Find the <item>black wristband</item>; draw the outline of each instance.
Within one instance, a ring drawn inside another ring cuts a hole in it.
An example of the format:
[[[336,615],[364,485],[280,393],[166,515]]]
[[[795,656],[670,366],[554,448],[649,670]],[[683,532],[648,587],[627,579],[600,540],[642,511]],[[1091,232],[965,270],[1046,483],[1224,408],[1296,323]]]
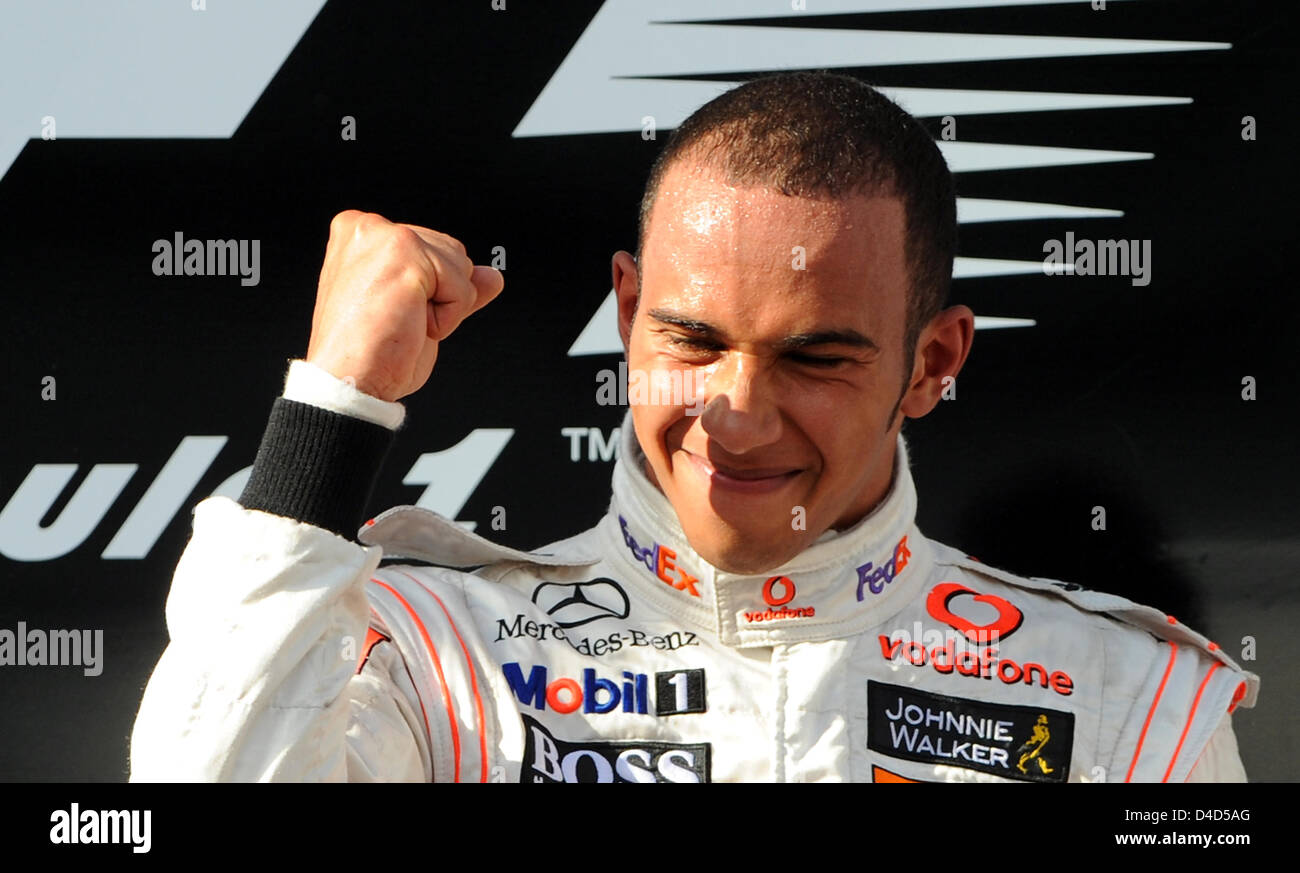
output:
[[[395,432],[374,423],[281,397],[276,399],[248,481],[238,500],[243,507],[268,512],[324,528],[352,540],[362,522],[380,469],[395,438]]]

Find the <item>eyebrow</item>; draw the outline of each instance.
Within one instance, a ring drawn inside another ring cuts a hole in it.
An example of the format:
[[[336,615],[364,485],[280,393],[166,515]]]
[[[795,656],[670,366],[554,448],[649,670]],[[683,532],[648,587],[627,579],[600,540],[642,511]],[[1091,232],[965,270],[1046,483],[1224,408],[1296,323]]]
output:
[[[828,329],[787,336],[775,343],[775,349],[786,352],[824,345],[842,345],[875,351],[879,350],[878,345],[867,336],[851,329]],[[711,339],[721,340],[725,337],[722,331],[711,324],[684,316],[671,310],[656,308],[648,311],[647,315],[655,321],[676,326]]]

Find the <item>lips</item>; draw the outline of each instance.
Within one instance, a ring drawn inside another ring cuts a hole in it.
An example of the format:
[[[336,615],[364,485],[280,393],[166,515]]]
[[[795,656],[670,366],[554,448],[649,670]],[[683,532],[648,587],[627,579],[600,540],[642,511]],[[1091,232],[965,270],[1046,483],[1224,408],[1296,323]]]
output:
[[[786,466],[738,467],[711,461],[697,454],[684,450],[697,471],[706,478],[713,487],[745,494],[763,494],[775,492],[786,486],[803,472],[802,468]]]

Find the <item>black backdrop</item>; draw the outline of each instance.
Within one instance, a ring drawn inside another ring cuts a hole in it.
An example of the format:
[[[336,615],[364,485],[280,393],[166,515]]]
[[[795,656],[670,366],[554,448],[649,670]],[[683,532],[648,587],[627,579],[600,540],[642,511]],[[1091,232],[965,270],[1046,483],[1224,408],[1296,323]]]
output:
[[[0,279],[4,292],[3,452],[0,465],[0,626],[104,630],[103,674],[89,677],[75,667],[0,666],[0,779],[123,780],[128,739],[142,687],[166,641],[162,609],[172,569],[187,540],[189,508],[250,463],[287,360],[305,352],[317,274],[331,215],[355,207],[453,233],[479,262],[504,246],[506,293],[445,345],[433,381],[414,398],[371,508],[417,501],[426,485],[402,483],[421,455],[453,448],[477,429],[511,429],[498,455],[472,445],[436,471],[466,475],[467,500],[455,515],[509,545],[533,547],[591,525],[607,505],[609,460],[572,459],[564,428],[617,428],[623,410],[595,405],[596,372],[617,366],[617,354],[568,354],[608,292],[610,253],[634,246],[636,203],[659,140],[644,139],[636,105],[623,132],[511,136],[602,3],[448,2],[371,3],[328,1],[229,139],[42,139],[37,119],[24,120],[32,137],[0,181]],[[1235,718],[1243,759],[1254,780],[1297,779],[1295,593],[1298,558],[1294,319],[1294,50],[1283,42],[1282,2],[1112,2],[1099,11],[1085,3],[817,16],[812,9],[746,23],[759,26],[1230,42],[1231,49],[879,65],[842,68],[881,86],[1191,97],[1165,106],[954,115],[959,141],[1147,152],[1151,159],[960,173],[960,196],[1122,209],[1122,217],[964,223],[959,255],[1041,262],[1045,239],[1077,237],[1152,240],[1152,283],[1135,288],[1126,277],[1011,275],[957,280],[953,296],[981,315],[1033,319],[1033,326],[979,331],[955,398],[908,427],[923,531],[1000,567],[1118,592],[1173,613],[1221,643],[1263,677],[1260,704]],[[30,560],[37,515],[13,500],[38,465],[75,465],[76,472],[38,522],[53,525],[96,464],[139,465],[103,515],[65,554]],[[189,465],[198,482],[152,516],[166,523],[143,557],[103,557],[186,436],[226,437],[210,464]],[[261,282],[243,287],[237,277],[154,276],[152,244],[182,231],[187,238],[261,240]],[[725,67],[695,80],[739,81],[763,70]],[[506,509],[506,530],[488,529],[494,506]],[[340,137],[344,115],[356,118],[356,140]],[[1093,506],[1106,507],[1107,529],[1093,530]],[[1242,139],[1244,115],[1256,118],[1256,139]],[[1255,379],[1256,399],[1242,399],[1244,377]],[[55,399],[42,398],[45,377],[54,376]]]

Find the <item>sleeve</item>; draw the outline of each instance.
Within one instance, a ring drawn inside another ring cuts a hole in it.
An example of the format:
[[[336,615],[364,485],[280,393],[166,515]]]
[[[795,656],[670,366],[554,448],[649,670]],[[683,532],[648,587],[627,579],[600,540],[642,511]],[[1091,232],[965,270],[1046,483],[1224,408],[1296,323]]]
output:
[[[378,424],[390,430],[397,430],[405,419],[405,408],[401,403],[385,401],[362,392],[351,383],[338,379],[323,369],[303,360],[292,360],[287,374],[283,395],[287,399],[320,407],[329,411]]]
[[[360,525],[378,473],[404,416],[403,406],[366,395],[307,362],[293,361],[287,378],[284,395],[276,399],[248,481],[238,501],[242,506],[304,522],[350,538]]]
[[[425,780],[428,752],[401,685],[403,666],[386,650],[372,654],[359,674],[355,671],[370,617],[363,585],[378,564],[380,549],[366,548],[309,525],[242,508],[225,498],[211,498],[196,507],[193,537],[176,570],[166,610],[170,642],[147,685],[131,740],[132,781],[264,781]]]
[[[294,399],[277,398],[248,483],[238,503],[222,497],[209,498],[195,508],[193,534],[176,570],[165,610],[170,641],[146,687],[131,739],[132,781],[175,780],[429,780],[427,736],[413,707],[419,704],[397,649],[385,642],[361,652],[372,618],[364,587],[382,558],[379,547],[365,547],[340,535],[355,530],[394,432],[387,424],[304,401],[324,387],[346,398],[350,387],[336,379],[333,388],[318,378]]]
[[[1231,781],[1244,778],[1228,716],[1239,704],[1252,706],[1257,677],[1239,668],[1218,650],[1185,639],[1159,641],[1150,668],[1124,727],[1117,762],[1124,767],[1124,782],[1182,782],[1190,780],[1195,769],[1199,780]]]
[[[1186,782],[1248,782],[1247,776],[1240,758],[1237,743],[1231,722],[1231,715],[1225,714],[1188,777]]]

